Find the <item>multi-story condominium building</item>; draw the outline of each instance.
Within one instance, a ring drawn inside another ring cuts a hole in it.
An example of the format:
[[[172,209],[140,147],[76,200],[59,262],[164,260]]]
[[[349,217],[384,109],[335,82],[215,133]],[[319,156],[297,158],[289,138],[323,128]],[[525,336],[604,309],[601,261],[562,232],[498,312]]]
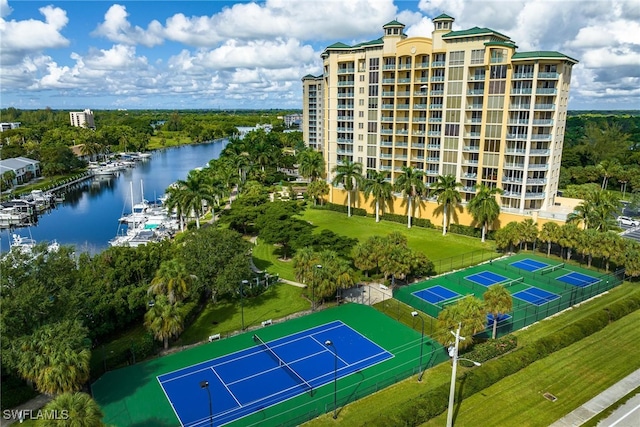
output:
[[[364,172],[381,171],[386,173],[389,181],[394,182],[405,166],[423,170],[427,186],[433,184],[439,175],[454,175],[462,185],[460,189],[465,202],[473,197],[479,184],[504,189],[499,201],[503,211],[518,213],[544,209],[554,204],[558,185],[572,66],[578,61],[560,53],[551,51],[519,52],[515,43],[507,36],[490,29],[477,27],[460,31],[452,31],[454,18],[443,14],[433,19],[434,27],[431,37],[408,37],[403,33],[404,25],[394,20],[384,25],[382,38],[353,46],[337,43],[327,47],[322,54],[323,76],[303,78],[304,96],[304,137],[309,146],[323,150],[329,179],[334,166],[347,160],[362,163]]]
[[[86,128],[95,129],[94,118],[93,112],[89,109],[85,109],[84,111],[80,112],[70,112],[70,121],[72,126],[77,127],[81,127]]]
[[[304,140],[307,145],[317,150],[321,150],[323,146],[323,83],[324,79],[323,76],[316,76],[308,75],[302,78],[303,90],[303,114],[302,127]]]

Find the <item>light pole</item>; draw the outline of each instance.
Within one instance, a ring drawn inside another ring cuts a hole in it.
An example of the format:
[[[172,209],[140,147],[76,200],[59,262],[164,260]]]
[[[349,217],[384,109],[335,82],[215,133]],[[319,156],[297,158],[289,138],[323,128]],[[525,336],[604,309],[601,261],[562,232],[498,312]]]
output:
[[[318,280],[317,279],[318,271],[322,269],[322,265],[318,264],[315,264],[315,269],[312,286],[312,311],[315,311],[315,288]]]
[[[200,382],[200,387],[207,390],[209,400],[210,420],[210,427],[213,427],[213,419],[212,402],[211,393],[209,387],[209,382],[205,380],[204,380]]]
[[[412,311],[411,313],[412,317],[418,317],[422,322],[421,338],[420,349],[420,363],[419,361],[420,367],[420,373],[418,378],[418,382],[422,380],[423,373],[422,364],[423,357],[424,335],[424,318],[416,311]]]
[[[337,419],[337,363],[338,359],[337,350],[335,346],[331,340],[326,340],[325,342],[325,346],[329,347],[329,346],[333,347],[334,359],[334,406],[333,419]]]
[[[453,409],[455,394],[455,387],[457,364],[458,360],[464,360],[468,361],[472,363],[476,366],[481,366],[481,363],[467,359],[463,358],[458,358],[459,340],[465,340],[465,337],[460,336],[461,324],[460,321],[456,332],[450,331],[455,337],[455,342],[453,347],[449,347],[449,354],[452,359],[452,374],[450,390],[448,410],[447,417],[447,422],[446,427],[453,427]]]
[[[241,283],[240,291],[241,307],[241,330],[243,331],[245,330],[244,323],[244,311],[243,302],[244,294],[243,290],[245,285],[249,284],[248,280],[242,280]]]

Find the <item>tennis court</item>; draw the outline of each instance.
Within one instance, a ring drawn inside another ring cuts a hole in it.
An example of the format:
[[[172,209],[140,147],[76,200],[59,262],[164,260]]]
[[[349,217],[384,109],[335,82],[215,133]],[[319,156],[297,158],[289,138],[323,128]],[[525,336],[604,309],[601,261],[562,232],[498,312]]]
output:
[[[497,319],[498,323],[504,322],[509,320],[510,318],[511,320],[511,315],[507,314],[498,314]],[[487,328],[492,327],[494,321],[494,317],[492,313],[488,313],[487,316]]]
[[[202,381],[206,381],[214,401],[212,412],[214,425],[223,425],[250,414],[316,388],[334,380],[334,372],[340,378],[393,357],[394,356],[339,320],[265,343],[254,334],[256,346],[156,377],[182,425],[191,427],[209,425],[210,417],[208,395],[201,387]],[[334,348],[337,352],[337,360],[334,355]],[[328,339],[332,344],[326,346]]]
[[[431,304],[436,305],[445,301],[460,297],[460,294],[444,287],[437,285],[429,288],[420,290],[413,293],[413,295],[421,299],[426,301]]]
[[[595,283],[599,282],[601,280],[585,274],[573,271],[569,273],[558,277],[555,279],[561,281],[571,285],[581,287],[581,288],[590,286]]]
[[[534,305],[539,306],[560,298],[560,296],[558,295],[533,286],[532,286],[524,290],[514,293],[513,296],[514,297],[527,302]]]
[[[502,282],[509,280],[509,278],[486,270],[484,271],[467,276],[464,277],[465,279],[481,285],[487,287]]]
[[[549,264],[542,262],[529,258],[524,258],[526,259],[519,260],[510,264],[512,267],[523,270],[531,272],[537,271],[545,268],[549,266]]]

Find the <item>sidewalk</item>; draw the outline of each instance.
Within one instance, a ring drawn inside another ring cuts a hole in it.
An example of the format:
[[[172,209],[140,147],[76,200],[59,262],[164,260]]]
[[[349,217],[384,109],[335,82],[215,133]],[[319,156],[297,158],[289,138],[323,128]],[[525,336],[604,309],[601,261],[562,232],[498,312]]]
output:
[[[586,422],[619,400],[637,387],[640,382],[640,368],[598,395],[551,425],[550,427],[568,427],[579,426]],[[637,426],[640,422],[636,419],[632,425]]]
[[[27,418],[31,412],[35,415],[38,410],[42,408],[54,398],[44,394],[40,394],[34,398],[17,407],[16,407],[11,410],[14,415],[19,411],[26,411],[27,415],[24,417]],[[12,424],[20,420],[17,418],[5,418],[5,414],[3,411],[3,415],[0,421],[0,426],[4,427]]]

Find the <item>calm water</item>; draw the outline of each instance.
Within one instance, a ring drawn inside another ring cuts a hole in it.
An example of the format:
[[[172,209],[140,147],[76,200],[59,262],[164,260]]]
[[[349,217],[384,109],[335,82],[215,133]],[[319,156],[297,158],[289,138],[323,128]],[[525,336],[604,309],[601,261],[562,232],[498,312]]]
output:
[[[10,233],[17,233],[26,237],[31,237],[39,242],[56,240],[63,245],[74,245],[77,251],[95,253],[107,248],[109,240],[115,237],[119,230],[118,218],[131,212],[131,189],[133,185],[133,198],[136,203],[142,199],[142,189],[146,200],[152,201],[164,194],[167,187],[178,179],[185,179],[189,171],[199,167],[204,167],[210,159],[218,158],[227,141],[222,140],[211,143],[184,146],[155,151],[150,159],[137,163],[136,167],[123,170],[116,176],[109,178],[102,177],[87,181],[83,187],[68,192],[64,202],[58,204],[56,208],[40,216],[37,225],[12,231],[3,230],[0,238],[2,251],[8,250]]]

